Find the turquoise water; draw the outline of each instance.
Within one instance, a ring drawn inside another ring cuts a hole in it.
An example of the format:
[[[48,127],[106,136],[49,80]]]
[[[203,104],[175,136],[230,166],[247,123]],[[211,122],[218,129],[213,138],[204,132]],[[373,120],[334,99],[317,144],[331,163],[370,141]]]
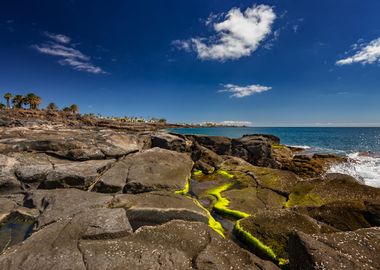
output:
[[[352,161],[351,163],[335,166],[330,169],[331,172],[336,172],[345,173],[353,176],[371,186],[380,187],[380,128],[332,128],[312,127],[308,128],[300,127],[295,128],[287,127],[255,127],[243,128],[218,127],[214,128],[187,128],[171,129],[170,131],[181,134],[197,134],[217,136],[223,136],[233,138],[238,138],[246,134],[271,134],[279,137],[282,144],[301,147],[305,149],[305,153],[332,153],[349,156]]]

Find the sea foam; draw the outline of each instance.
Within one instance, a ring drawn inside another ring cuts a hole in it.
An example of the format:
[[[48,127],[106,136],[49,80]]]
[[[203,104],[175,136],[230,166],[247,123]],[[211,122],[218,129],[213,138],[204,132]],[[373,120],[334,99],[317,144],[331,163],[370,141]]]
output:
[[[363,182],[367,185],[380,188],[380,155],[376,154],[355,152],[355,153],[348,154],[350,161],[346,163],[340,164],[335,165],[330,168],[328,172],[331,173],[340,173],[347,174],[352,176],[358,180]]]

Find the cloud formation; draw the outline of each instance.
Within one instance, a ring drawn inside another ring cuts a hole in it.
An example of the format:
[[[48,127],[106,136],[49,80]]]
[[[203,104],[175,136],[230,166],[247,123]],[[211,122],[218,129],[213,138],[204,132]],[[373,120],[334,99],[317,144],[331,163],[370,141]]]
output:
[[[219,90],[219,92],[226,92],[231,93],[231,97],[241,98],[253,95],[253,94],[268,91],[272,89],[272,87],[263,86],[259,85],[254,85],[240,86],[232,84],[226,84],[222,90]]]
[[[44,32],[45,36],[46,36],[50,39],[48,42],[38,45],[32,45],[32,48],[43,54],[60,57],[58,64],[65,66],[69,66],[75,70],[82,71],[95,74],[107,74],[102,68],[95,65],[91,62],[91,58],[72,46],[71,44],[71,39],[67,36],[59,34],[53,34],[48,32]]]
[[[52,33],[46,31],[45,33],[44,31],[45,36],[46,36],[51,39],[57,42],[59,42],[65,44],[69,44],[71,42],[71,38],[65,35],[60,34],[56,34]]]
[[[339,66],[346,65],[357,63],[362,63],[363,65],[368,64],[372,64],[378,62],[380,62],[380,38],[378,38],[374,40],[367,44],[356,44],[352,45],[353,50],[355,51],[354,55],[351,56],[340,60],[335,63]]]
[[[273,9],[269,6],[265,5],[258,5],[247,9],[243,12],[238,8],[232,8],[226,15],[222,14],[212,15],[207,19],[205,25],[212,26],[216,34],[207,38],[201,38],[197,37],[189,40],[179,41],[175,41],[174,44],[181,49],[190,50],[195,51],[200,59],[215,60],[221,61],[238,59],[242,57],[251,55],[258,47],[261,43],[271,32],[271,28],[276,16]]]

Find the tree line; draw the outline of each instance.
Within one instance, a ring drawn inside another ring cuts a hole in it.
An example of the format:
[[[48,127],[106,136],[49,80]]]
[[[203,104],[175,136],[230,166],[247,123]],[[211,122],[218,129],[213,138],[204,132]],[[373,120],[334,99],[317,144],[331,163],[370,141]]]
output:
[[[8,92],[4,94],[4,98],[6,102],[5,104],[1,103],[0,104],[0,110],[5,109],[23,109],[29,107],[29,109],[34,110],[38,110],[41,103],[42,103],[42,98],[37,95],[33,93],[25,94],[27,95],[22,95],[18,94],[14,95],[13,94]],[[74,104],[70,105],[72,106],[62,108],[62,111],[67,112],[75,113],[79,113],[79,109],[78,105]],[[46,108],[47,111],[60,111],[59,107],[54,103],[52,102],[47,105]]]

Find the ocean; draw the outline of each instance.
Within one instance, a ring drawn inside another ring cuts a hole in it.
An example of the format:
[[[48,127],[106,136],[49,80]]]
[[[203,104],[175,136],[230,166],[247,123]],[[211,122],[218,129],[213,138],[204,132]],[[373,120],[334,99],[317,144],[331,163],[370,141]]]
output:
[[[182,134],[195,134],[217,136],[223,136],[231,138],[238,138],[246,134],[271,134],[279,137],[282,144],[301,147],[305,149],[305,153],[333,153],[350,157],[351,162],[347,164],[333,166],[329,172],[336,172],[348,174],[354,177],[368,185],[376,187],[380,187],[380,128],[351,128],[315,127],[231,127],[211,127],[209,128],[179,128],[169,130],[172,132]]]

